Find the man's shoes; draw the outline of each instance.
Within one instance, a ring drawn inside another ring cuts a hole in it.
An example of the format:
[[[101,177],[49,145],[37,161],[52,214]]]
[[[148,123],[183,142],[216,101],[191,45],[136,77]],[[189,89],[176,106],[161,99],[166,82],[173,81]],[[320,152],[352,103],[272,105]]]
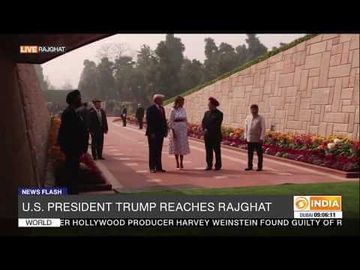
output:
[[[165,170],[161,169],[159,170],[155,170],[158,172],[165,173],[167,171]]]
[[[245,172],[246,171],[254,170],[250,167],[246,167],[248,168],[245,168]]]
[[[212,168],[210,167],[206,167],[205,170],[206,171],[212,170]]]
[[[101,157],[98,159],[105,160],[105,158]]]
[[[156,173],[156,170],[155,169],[151,169],[150,172],[152,173]]]
[[[262,171],[262,168],[257,168],[256,171]]]
[[[213,170],[217,171],[222,170],[220,169],[222,168],[218,167]]]
[[[97,157],[93,157],[93,160],[97,160],[98,158]]]

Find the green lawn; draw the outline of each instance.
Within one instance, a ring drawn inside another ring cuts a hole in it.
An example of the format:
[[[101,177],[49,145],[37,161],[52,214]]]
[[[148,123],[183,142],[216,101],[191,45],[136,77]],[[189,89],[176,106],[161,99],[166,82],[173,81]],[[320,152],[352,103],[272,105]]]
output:
[[[270,186],[247,187],[206,189],[188,189],[164,190],[166,189],[140,192],[140,194],[163,195],[177,195],[181,194],[192,195],[342,195],[342,202],[344,217],[349,218],[359,218],[359,194],[360,192],[359,181],[350,181],[352,182],[336,183],[304,184],[289,184]]]

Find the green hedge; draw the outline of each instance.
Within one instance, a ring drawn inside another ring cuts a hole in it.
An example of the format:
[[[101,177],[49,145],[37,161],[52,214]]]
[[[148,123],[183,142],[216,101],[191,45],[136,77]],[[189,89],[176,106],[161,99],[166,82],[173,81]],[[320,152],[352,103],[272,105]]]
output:
[[[224,73],[218,77],[212,80],[206,82],[193,88],[186,91],[181,94],[180,95],[184,97],[201,89],[218,81],[226,78],[240,71],[250,67],[251,66],[267,59],[281,52],[289,49],[297,45],[298,44],[317,36],[317,34],[309,34],[302,37],[300,38],[295,40],[290,43],[275,49],[262,55],[257,58],[242,65],[228,72]],[[169,104],[173,102],[176,96],[173,97],[169,99],[167,99],[164,103],[165,105]]]

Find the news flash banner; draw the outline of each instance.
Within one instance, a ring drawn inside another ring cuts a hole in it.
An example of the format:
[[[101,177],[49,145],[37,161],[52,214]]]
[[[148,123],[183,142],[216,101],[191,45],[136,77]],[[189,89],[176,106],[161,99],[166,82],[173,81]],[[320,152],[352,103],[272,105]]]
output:
[[[205,196],[201,195],[161,196],[132,194],[96,195],[68,195],[67,188],[18,188],[18,227],[33,227],[114,226],[197,226],[276,226],[342,226],[342,196]]]

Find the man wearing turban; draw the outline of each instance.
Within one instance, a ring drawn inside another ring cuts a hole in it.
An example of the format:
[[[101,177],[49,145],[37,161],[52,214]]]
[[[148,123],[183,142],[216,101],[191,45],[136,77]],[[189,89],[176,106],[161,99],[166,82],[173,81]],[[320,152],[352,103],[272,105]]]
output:
[[[202,122],[202,127],[204,135],[205,144],[206,152],[206,160],[207,166],[205,170],[212,170],[213,164],[213,153],[215,153],[215,170],[220,170],[222,166],[221,157],[221,147],[220,149],[222,137],[221,130],[221,126],[223,119],[223,113],[219,110],[217,108],[220,104],[215,98],[211,97],[209,99],[208,106],[209,110],[205,112]]]

